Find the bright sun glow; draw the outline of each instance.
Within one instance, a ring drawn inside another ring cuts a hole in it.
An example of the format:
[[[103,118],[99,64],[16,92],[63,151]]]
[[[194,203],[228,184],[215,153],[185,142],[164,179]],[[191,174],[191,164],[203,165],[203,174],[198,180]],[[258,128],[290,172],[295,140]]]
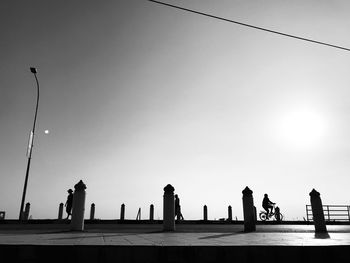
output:
[[[279,124],[278,131],[279,137],[286,143],[293,148],[297,148],[301,149],[313,147],[318,145],[326,133],[326,126],[325,121],[322,115],[314,111],[306,109],[296,110],[287,113],[282,116]]]

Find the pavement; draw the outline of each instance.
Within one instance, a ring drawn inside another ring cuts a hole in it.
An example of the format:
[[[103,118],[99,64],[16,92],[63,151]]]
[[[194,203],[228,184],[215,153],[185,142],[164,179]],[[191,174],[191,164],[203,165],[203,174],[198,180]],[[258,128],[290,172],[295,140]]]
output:
[[[58,225],[37,225],[33,226],[23,225],[0,225],[0,245],[39,245],[70,246],[172,246],[350,246],[350,225],[331,225],[327,226],[328,234],[315,235],[313,225],[257,225],[256,232],[245,233],[243,230],[243,225],[191,225],[181,224],[176,226],[176,231],[172,232],[162,232],[162,225],[158,224],[139,225],[135,224],[105,225],[85,225],[85,230],[81,232],[73,232],[69,230],[69,224],[62,224]]]

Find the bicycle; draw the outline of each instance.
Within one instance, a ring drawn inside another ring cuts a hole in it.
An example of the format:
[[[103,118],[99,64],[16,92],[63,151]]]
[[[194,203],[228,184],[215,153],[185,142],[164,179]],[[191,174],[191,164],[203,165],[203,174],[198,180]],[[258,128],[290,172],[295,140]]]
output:
[[[267,213],[266,211],[262,211],[259,213],[259,217],[261,221],[265,221],[270,219],[274,217],[275,220],[278,220],[278,215],[279,217],[279,221],[282,221],[283,220],[283,216],[282,213],[279,212],[279,214],[276,213],[276,209],[277,207],[279,211],[279,209],[277,206],[275,209],[275,204],[273,204],[273,206],[272,210],[269,214],[267,218]]]

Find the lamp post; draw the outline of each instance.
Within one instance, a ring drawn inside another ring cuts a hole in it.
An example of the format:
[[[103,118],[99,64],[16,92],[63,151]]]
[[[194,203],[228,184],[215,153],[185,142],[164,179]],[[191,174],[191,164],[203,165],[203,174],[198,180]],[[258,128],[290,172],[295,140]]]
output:
[[[30,70],[32,74],[33,72],[36,81],[37,91],[37,96],[35,112],[33,125],[32,130],[31,130],[29,139],[27,155],[28,159],[24,185],[20,210],[19,215],[19,220],[23,220],[23,211],[25,200],[27,185],[30,167],[31,160],[32,156],[32,150],[34,139],[35,129],[37,116],[39,101],[39,84],[37,76],[37,72],[36,68],[30,66]]]

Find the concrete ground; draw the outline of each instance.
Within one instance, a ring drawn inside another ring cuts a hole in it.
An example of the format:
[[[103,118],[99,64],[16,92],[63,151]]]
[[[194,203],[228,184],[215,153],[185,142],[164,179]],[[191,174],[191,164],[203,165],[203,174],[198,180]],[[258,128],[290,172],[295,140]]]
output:
[[[75,232],[69,231],[69,224],[30,224],[22,225],[14,224],[8,225],[0,224],[0,258],[9,258],[9,262],[29,263],[46,262],[116,262],[137,263],[144,262],[165,263],[186,262],[190,263],[239,262],[253,263],[254,262],[285,263],[306,262],[349,262],[350,240],[350,225],[328,225],[328,234],[314,235],[314,225],[257,225],[257,232],[243,233],[243,225],[237,224],[230,225],[178,224],[175,232],[162,232],[162,224],[86,224],[84,232]]]
[[[191,225],[181,224],[176,226],[176,231],[172,232],[162,232],[162,225],[157,224],[139,225],[135,224],[105,225],[86,225],[84,232],[75,232],[69,231],[69,224],[65,224],[47,226],[43,225],[28,226],[14,225],[0,227],[0,244],[25,245],[96,245],[101,246],[106,245],[131,246],[247,246],[339,246],[350,245],[350,225],[327,225],[328,235],[314,235],[314,225],[257,225],[257,232],[243,233],[243,225]]]

